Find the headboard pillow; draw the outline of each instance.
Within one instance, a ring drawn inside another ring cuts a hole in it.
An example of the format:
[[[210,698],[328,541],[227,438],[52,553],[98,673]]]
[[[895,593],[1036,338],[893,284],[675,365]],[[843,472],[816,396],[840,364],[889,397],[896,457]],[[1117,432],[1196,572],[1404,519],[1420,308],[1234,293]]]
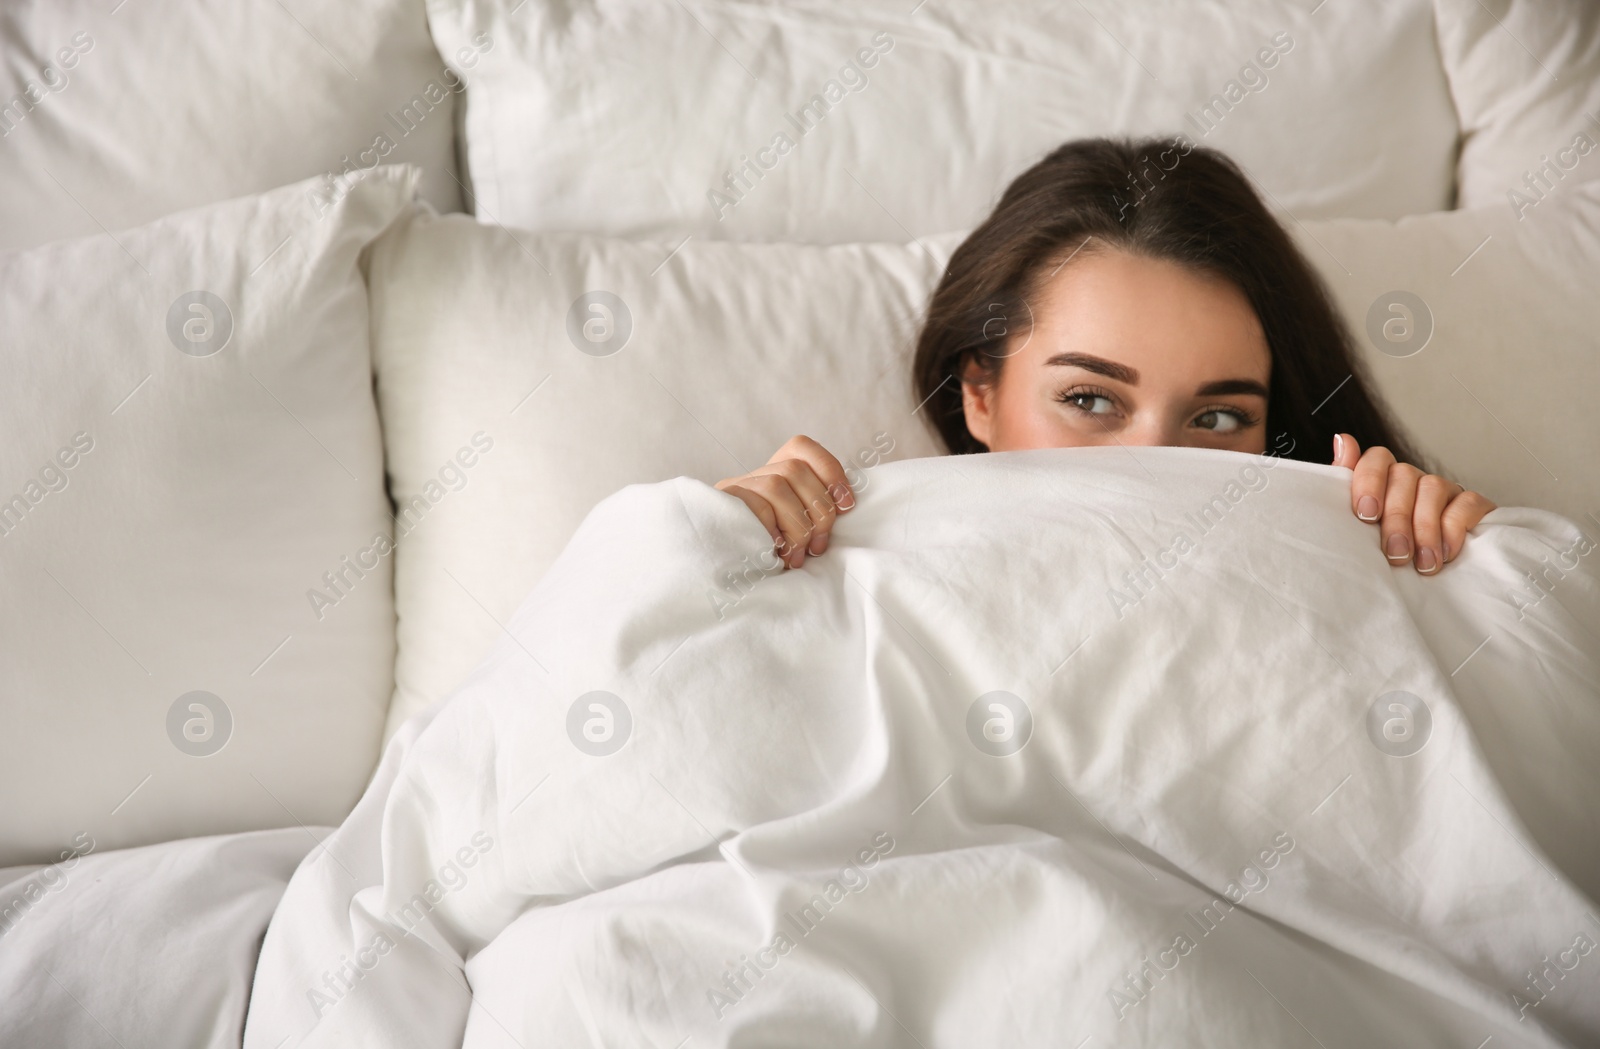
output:
[[[325,211],[359,174],[381,163],[413,163],[423,168],[422,195],[442,211],[462,206],[454,156],[456,103],[465,86],[434,49],[420,0],[344,0],[336,4],[298,0],[246,3],[223,0],[56,0],[0,6],[0,225],[0,251],[32,247],[54,239],[121,230],[173,212],[307,180],[306,197]]]
[[[1567,188],[1600,176],[1600,6],[1588,0],[1435,0],[1440,54],[1450,80],[1452,96],[1461,126],[1458,205],[1464,207],[1500,203],[1517,216]]]
[[[375,761],[392,684],[394,626],[382,444],[372,390],[368,298],[359,263],[362,251],[413,199],[417,176],[413,168],[384,167],[367,175],[324,211],[312,206],[309,182],[172,216],[133,230],[0,254],[0,549],[0,795],[12,801],[0,830],[0,865],[55,861],[87,839],[103,850],[213,833],[339,822],[362,791]]]
[[[1063,140],[1090,135],[1180,133],[1236,156],[1280,204],[1300,216],[1390,218],[1452,206],[1458,125],[1439,51],[1431,0],[1246,0],[1217,5],[1168,0],[941,4],[875,0],[657,2],[653,0],[430,0],[429,17],[436,41],[468,82],[465,139],[478,218],[519,228],[679,240],[897,241],[976,225],[1011,178]],[[494,52],[480,57],[473,46],[481,37],[495,40]]]

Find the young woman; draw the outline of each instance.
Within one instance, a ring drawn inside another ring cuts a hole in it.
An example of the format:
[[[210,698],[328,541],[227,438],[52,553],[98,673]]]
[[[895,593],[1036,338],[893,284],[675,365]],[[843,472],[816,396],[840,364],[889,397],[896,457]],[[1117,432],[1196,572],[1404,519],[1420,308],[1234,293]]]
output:
[[[1384,411],[1363,373],[1349,336],[1319,279],[1227,156],[1179,138],[1138,141],[1091,139],[1066,143],[1011,183],[992,214],[956,249],[930,303],[913,363],[916,392],[952,454],[1048,447],[1169,445],[1265,453],[1271,435],[1274,453],[1311,462],[1331,446],[1331,463],[1352,469],[1351,509],[1377,528],[1388,561],[1431,576],[1460,553],[1469,530],[1496,504],[1426,469]],[[765,525],[789,568],[826,551],[835,515],[855,505],[843,467],[824,447],[797,435],[753,473],[720,481],[716,487],[743,500]]]

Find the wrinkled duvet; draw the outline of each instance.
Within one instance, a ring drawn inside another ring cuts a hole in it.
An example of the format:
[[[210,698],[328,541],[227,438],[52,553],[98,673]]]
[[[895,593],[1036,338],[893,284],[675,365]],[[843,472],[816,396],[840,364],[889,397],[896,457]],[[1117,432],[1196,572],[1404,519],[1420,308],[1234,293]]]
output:
[[[1221,451],[1114,448],[1025,452],[886,463],[869,471],[827,554],[792,572],[772,571],[766,531],[738,500],[688,478],[626,488],[599,504],[460,690],[402,728],[355,813],[298,868],[265,938],[246,1029],[245,1046],[1003,1046],[1575,1046],[1600,1044],[1600,528],[1531,509],[1497,509],[1474,531],[1462,556],[1433,579],[1386,564],[1374,529],[1349,513],[1348,470]]]

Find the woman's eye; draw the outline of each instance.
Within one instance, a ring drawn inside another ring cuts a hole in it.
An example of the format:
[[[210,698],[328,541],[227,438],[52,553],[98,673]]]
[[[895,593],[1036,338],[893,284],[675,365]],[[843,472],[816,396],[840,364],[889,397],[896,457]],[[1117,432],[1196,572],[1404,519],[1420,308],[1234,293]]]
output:
[[[1107,414],[1115,410],[1115,406],[1109,398],[1097,394],[1087,393],[1076,393],[1066,395],[1063,400],[1082,411],[1091,414]]]
[[[1230,433],[1239,430],[1243,424],[1243,420],[1235,413],[1218,410],[1211,410],[1203,413],[1196,418],[1195,422],[1198,427],[1220,433]]]

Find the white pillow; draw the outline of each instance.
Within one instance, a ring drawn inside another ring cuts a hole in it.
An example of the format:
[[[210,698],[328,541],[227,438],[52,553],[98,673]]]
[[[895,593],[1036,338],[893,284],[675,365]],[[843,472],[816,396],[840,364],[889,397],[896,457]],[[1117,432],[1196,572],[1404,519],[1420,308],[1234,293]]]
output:
[[[1504,504],[1553,509],[1588,527],[1600,524],[1588,514],[1600,514],[1600,415],[1592,401],[1600,389],[1600,297],[1600,183],[1590,182],[1518,219],[1500,200],[1472,209],[1404,218],[1396,222],[1341,220],[1291,227],[1301,249],[1317,266],[1333,292],[1373,376],[1397,418],[1450,476]]]
[[[223,0],[55,0],[47,4],[7,5],[0,13],[0,228],[0,250],[27,248],[55,239],[128,228],[183,209],[262,191],[315,176],[328,176],[304,191],[324,201],[341,194],[347,168],[410,161],[426,170],[421,191],[440,210],[460,210],[462,198],[454,167],[455,102],[463,87],[434,49],[420,0],[350,0],[332,5],[289,0],[245,4]]]
[[[1462,129],[1459,186],[1460,207],[1505,203],[1518,215],[1537,205],[1546,194],[1600,176],[1600,7],[1591,0],[1514,0],[1490,4],[1475,0],[1436,0],[1439,46]]]
[[[81,832],[108,849],[204,834],[311,823],[335,825],[359,796],[376,756],[392,681],[393,617],[389,559],[370,549],[390,523],[369,355],[368,299],[357,257],[415,195],[415,169],[382,167],[319,218],[304,183],[170,217],[133,231],[62,242],[0,257],[0,502],[0,794],[11,801],[0,835],[0,865],[52,858]]]
[[[497,49],[469,70],[465,138],[480,219],[518,227],[640,237],[838,242],[905,239],[976,225],[1015,175],[1064,140],[1090,135],[1182,132],[1236,156],[1280,203],[1301,216],[1393,217],[1452,206],[1458,126],[1440,61],[1430,0],[1252,0],[1224,5],[1161,0],[1125,3],[919,4],[897,0],[828,0],[802,5],[705,0],[688,5],[642,0],[430,0],[429,22],[447,60],[485,33]],[[747,159],[763,168],[744,191],[727,181]],[[820,121],[795,115],[821,94]],[[786,153],[764,152],[782,133],[795,144]]]
[[[396,580],[399,647],[390,729],[459,683],[595,502],[626,484],[686,474],[711,483],[761,464],[791,434],[808,433],[854,466],[856,483],[870,483],[870,464],[942,452],[911,394],[908,360],[922,309],[960,233],[910,245],[656,244],[486,228],[461,217],[420,216],[393,229],[373,250],[374,348],[392,487],[403,514]],[[1421,445],[1499,502],[1541,505],[1580,520],[1600,491],[1600,417],[1583,398],[1600,387],[1600,356],[1591,351],[1600,316],[1587,290],[1600,280],[1600,203],[1589,196],[1518,224],[1501,207],[1401,221],[1309,223],[1298,233],[1312,261],[1334,281],[1349,322],[1362,340],[1369,306],[1380,291],[1411,288],[1430,303],[1438,331],[1424,351],[1399,360],[1367,347],[1380,385]],[[1453,277],[1451,270],[1491,233],[1495,238]],[[1523,450],[1524,444],[1561,479],[1551,480]],[[1486,413],[1491,406],[1516,435],[1509,437]]]

